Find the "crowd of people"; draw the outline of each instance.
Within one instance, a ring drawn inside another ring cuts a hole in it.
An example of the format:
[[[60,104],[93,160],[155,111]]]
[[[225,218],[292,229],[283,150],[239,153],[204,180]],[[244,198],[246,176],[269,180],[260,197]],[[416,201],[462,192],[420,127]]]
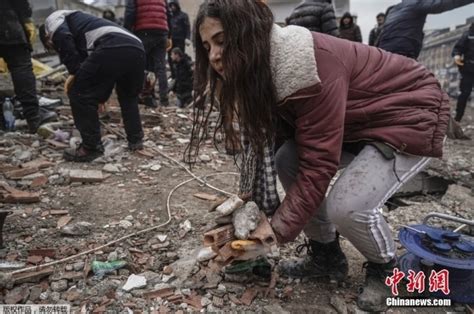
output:
[[[103,154],[97,108],[116,90],[130,150],[143,148],[143,133],[139,111],[139,101],[152,108],[159,106],[153,88],[157,79],[160,106],[169,106],[169,92],[175,93],[179,108],[194,102],[195,119],[188,156],[196,154],[207,135],[209,111],[218,109],[225,138],[243,138],[240,149],[242,156],[240,194],[248,196],[272,217],[271,224],[279,243],[293,241],[303,230],[308,238],[306,258],[281,262],[279,271],[289,276],[304,278],[330,277],[338,281],[346,279],[349,262],[339,244],[340,234],[350,241],[366,259],[366,283],[358,298],[358,306],[365,311],[383,311],[388,293],[384,281],[398,263],[391,231],[379,209],[398,188],[422,170],[431,158],[441,158],[450,116],[449,99],[432,73],[416,61],[423,44],[423,28],[427,15],[445,12],[474,2],[470,0],[402,1],[376,16],[377,26],[370,32],[369,45],[362,44],[361,30],[350,13],[343,14],[338,25],[331,0],[304,0],[289,16],[284,27],[275,24],[272,12],[264,0],[207,0],[201,6],[194,25],[195,64],[185,52],[191,41],[191,28],[189,19],[177,0],[127,0],[123,26],[118,26],[114,12],[106,11],[103,18],[72,10],[54,11],[40,28],[40,38],[47,49],[56,51],[70,74],[65,89],[70,101],[75,124],[83,140],[78,149],[65,151],[64,158],[69,161],[88,162]],[[39,113],[30,59],[31,9],[27,0],[0,0],[0,56],[5,58],[11,70],[17,96],[32,133],[44,121]],[[462,74],[460,95],[454,120],[461,121],[474,79],[474,25],[454,46],[453,57]],[[282,183],[287,195],[280,203],[276,190],[277,176]],[[345,169],[326,197],[330,181],[341,167]],[[174,82],[168,84],[167,64]]]

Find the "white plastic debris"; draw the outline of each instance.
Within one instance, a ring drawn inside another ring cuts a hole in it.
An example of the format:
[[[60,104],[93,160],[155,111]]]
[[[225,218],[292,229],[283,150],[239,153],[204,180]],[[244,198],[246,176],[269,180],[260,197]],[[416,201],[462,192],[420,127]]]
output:
[[[128,292],[134,289],[137,289],[145,287],[147,283],[146,279],[144,276],[140,276],[133,274],[131,275],[130,275],[126,283],[122,288],[124,290]]]

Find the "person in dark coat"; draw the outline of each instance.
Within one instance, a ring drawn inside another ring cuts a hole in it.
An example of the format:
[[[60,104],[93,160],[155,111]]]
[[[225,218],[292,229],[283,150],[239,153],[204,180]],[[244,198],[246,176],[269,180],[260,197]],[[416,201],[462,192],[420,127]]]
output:
[[[171,34],[170,15],[167,0],[127,0],[124,22],[124,27],[133,32],[142,41],[145,48],[147,64],[146,70],[153,73],[158,80],[160,102],[162,106],[168,106],[168,83],[166,69],[166,56],[167,50],[171,48]],[[143,95],[145,105],[152,108],[156,108],[158,106],[156,102],[154,93],[152,89],[152,92]]]
[[[402,0],[401,2],[389,8],[386,13],[386,20],[379,38],[377,47],[393,53],[396,53],[416,60],[418,57],[422,48],[424,35],[423,29],[428,14],[438,14],[473,3],[474,0],[426,0],[421,1],[417,0]]]
[[[384,13],[380,13],[376,16],[377,24],[371,31],[369,35],[369,45],[371,46],[375,46],[378,40],[378,38],[381,32],[383,25],[385,21],[385,15]]]
[[[340,22],[339,33],[339,37],[345,39],[356,42],[362,42],[362,36],[361,31],[359,26],[354,23],[353,16],[348,12],[346,12],[342,17]]]
[[[40,29],[40,36],[43,43],[46,47],[57,51],[61,61],[66,67],[70,75],[65,84],[65,90],[69,98],[75,124],[81,135],[82,142],[77,149],[66,149],[63,156],[67,161],[82,162],[90,162],[103,154],[104,150],[101,140],[100,124],[98,113],[98,106],[109,98],[115,86],[120,106],[124,125],[130,150],[138,150],[143,148],[143,133],[138,106],[138,95],[143,85],[145,66],[145,55],[144,48],[139,38],[113,22],[74,10],[62,10],[54,12],[46,19],[45,23]]]
[[[172,49],[178,47],[184,54],[186,46],[191,44],[190,38],[191,36],[191,28],[189,19],[188,14],[182,11],[180,4],[178,0],[169,0],[170,17],[171,21],[170,24],[172,32]],[[172,66],[171,53],[171,49],[168,53],[168,61],[171,70]],[[175,78],[172,71],[172,77]]]
[[[297,6],[286,20],[286,25],[296,25],[305,27],[311,31],[332,35],[337,37],[339,34],[334,9],[331,0],[303,0],[302,3]]]
[[[171,51],[172,69],[174,76],[175,80],[174,84],[171,88],[171,91],[175,93],[177,98],[177,107],[185,107],[192,101],[193,81],[193,73],[192,66],[193,66],[191,58],[186,54],[178,47],[174,47]]]
[[[455,120],[460,122],[464,114],[467,102],[471,94],[474,84],[474,23],[472,23],[468,31],[464,33],[457,43],[454,46],[452,54],[459,69],[461,75],[460,86],[460,94],[457,102]]]
[[[190,41],[191,33],[190,23],[189,19],[188,14],[182,11],[180,4],[178,0],[169,0],[169,7],[171,15],[171,22],[170,22],[172,37],[173,44],[172,48],[179,47],[181,51],[185,52],[186,40]]]
[[[14,86],[14,91],[18,100],[21,104],[23,117],[27,120],[29,131],[34,134],[41,123],[45,121],[45,117],[41,117],[37,98],[36,83],[31,58],[32,47],[31,43],[35,36],[35,27],[32,20],[32,10],[27,0],[0,0],[0,58],[3,58],[8,66]],[[3,121],[3,115],[1,120]]]

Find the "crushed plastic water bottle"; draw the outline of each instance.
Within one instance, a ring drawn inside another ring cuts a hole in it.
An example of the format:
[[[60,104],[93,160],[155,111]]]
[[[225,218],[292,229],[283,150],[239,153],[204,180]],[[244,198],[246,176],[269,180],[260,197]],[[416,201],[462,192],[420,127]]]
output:
[[[120,269],[126,266],[127,262],[122,260],[117,260],[115,261],[106,262],[94,261],[92,263],[92,270],[95,276],[99,279],[101,279],[105,274],[112,273],[116,270]]]
[[[6,131],[14,131],[15,129],[15,122],[14,109],[13,104],[10,98],[5,98],[4,102],[2,107],[3,107],[4,126]]]

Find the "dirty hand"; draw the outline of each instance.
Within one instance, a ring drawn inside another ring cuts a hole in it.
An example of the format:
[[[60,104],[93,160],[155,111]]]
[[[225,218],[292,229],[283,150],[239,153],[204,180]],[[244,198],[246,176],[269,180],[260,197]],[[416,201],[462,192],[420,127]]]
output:
[[[172,39],[168,39],[167,41],[167,45],[166,50],[167,51],[171,50],[173,45]]]
[[[28,40],[32,46],[36,38],[36,29],[34,24],[32,23],[34,22],[28,22],[24,24],[24,26],[26,30],[28,36]]]
[[[464,63],[462,57],[460,55],[456,55],[454,58],[454,61],[456,65],[460,66],[464,66]]]
[[[70,89],[71,88],[74,81],[74,75],[70,75],[66,80],[65,84],[64,85],[64,89],[66,94],[69,93]]]

